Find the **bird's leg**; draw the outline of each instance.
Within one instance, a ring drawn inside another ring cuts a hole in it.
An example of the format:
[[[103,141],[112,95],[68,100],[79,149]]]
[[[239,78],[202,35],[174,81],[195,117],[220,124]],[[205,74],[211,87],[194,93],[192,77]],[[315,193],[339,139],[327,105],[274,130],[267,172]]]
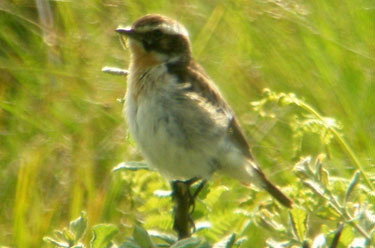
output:
[[[195,200],[196,198],[204,187],[207,182],[207,180],[201,180],[198,185],[196,190],[195,191],[192,195],[190,193],[190,199],[191,203],[190,204],[192,207],[190,213],[190,214],[194,214],[193,213],[195,209]]]

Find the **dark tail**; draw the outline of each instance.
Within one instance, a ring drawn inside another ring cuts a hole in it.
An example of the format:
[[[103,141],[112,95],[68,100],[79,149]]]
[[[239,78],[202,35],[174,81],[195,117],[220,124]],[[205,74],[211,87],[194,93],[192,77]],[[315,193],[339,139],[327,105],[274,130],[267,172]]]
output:
[[[266,179],[265,180],[265,185],[263,186],[265,190],[269,193],[278,201],[283,205],[286,207],[291,208],[292,208],[292,201],[285,195],[274,185]]]
[[[268,180],[263,173],[259,168],[255,168],[253,167],[255,172],[258,174],[260,181],[261,179],[261,184],[260,186],[264,189],[270,194],[279,202],[283,205],[288,208],[292,208],[292,206],[293,202],[273,184],[269,181]]]

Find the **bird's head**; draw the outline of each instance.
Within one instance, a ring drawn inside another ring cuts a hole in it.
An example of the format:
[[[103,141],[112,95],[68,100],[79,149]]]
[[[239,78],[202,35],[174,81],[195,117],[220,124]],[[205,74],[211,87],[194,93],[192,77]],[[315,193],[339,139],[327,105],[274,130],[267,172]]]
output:
[[[122,36],[128,40],[128,43],[132,57],[132,59],[155,64],[171,61],[177,61],[183,59],[185,60],[190,58],[191,54],[191,48],[188,33],[184,26],[174,20],[164,16],[155,14],[149,14],[138,19],[129,27],[124,28],[120,27],[115,30]]]

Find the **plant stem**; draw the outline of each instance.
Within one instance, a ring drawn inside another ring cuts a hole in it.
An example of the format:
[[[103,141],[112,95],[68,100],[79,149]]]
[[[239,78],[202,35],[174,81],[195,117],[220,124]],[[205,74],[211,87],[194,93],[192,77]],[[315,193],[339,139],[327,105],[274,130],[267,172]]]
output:
[[[180,240],[191,236],[191,223],[192,223],[190,215],[190,210],[191,204],[189,195],[190,185],[187,184],[181,181],[175,181],[171,183],[173,194],[173,198],[175,203],[174,210],[174,222],[173,229],[177,232],[179,241]]]
[[[355,166],[361,173],[366,182],[373,192],[374,190],[375,192],[375,188],[364,171],[362,166],[359,160],[349,146],[337,131],[336,129],[326,124],[326,128],[332,132],[335,137],[342,148],[353,162]],[[323,117],[315,110],[309,105],[306,103],[298,99],[294,99],[294,103],[306,111],[312,114],[324,123],[325,123],[325,121]]]

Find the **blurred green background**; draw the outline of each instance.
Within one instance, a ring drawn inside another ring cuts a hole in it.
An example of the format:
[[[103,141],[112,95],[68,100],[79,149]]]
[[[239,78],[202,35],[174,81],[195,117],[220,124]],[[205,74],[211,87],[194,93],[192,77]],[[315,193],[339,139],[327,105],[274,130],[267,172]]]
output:
[[[160,223],[162,216],[169,219],[171,205],[166,198],[162,203],[151,195],[154,189],[161,188],[168,189],[167,183],[154,173],[140,172],[120,176],[111,173],[111,169],[122,161],[142,161],[133,142],[127,136],[126,125],[122,118],[122,105],[115,100],[124,96],[126,85],[126,78],[101,73],[102,66],[126,68],[129,62],[129,52],[123,49],[114,30],[120,24],[127,25],[142,15],[149,13],[161,13],[177,19],[185,25],[190,32],[194,56],[216,82],[239,117],[254,152],[273,181],[286,185],[296,180],[288,173],[296,159],[291,146],[292,131],[281,117],[294,110],[282,110],[276,119],[263,119],[253,112],[249,102],[260,99],[264,87],[283,92],[293,92],[311,105],[323,115],[335,118],[343,126],[342,133],[369,173],[374,172],[375,136],[375,2],[371,0],[262,0],[158,1],[82,0],[78,1],[4,0],[0,2],[0,244],[15,247],[45,247],[42,237],[65,225],[83,209],[87,211],[91,225],[100,222],[122,223],[126,233],[126,226],[146,219],[151,212],[161,217],[153,222],[171,229],[171,221]],[[345,176],[353,172],[353,165],[334,144],[332,152],[341,164],[328,168],[332,173]],[[314,137],[306,137],[299,155],[316,154],[323,150]],[[148,220],[148,225],[152,227],[152,221]]]

